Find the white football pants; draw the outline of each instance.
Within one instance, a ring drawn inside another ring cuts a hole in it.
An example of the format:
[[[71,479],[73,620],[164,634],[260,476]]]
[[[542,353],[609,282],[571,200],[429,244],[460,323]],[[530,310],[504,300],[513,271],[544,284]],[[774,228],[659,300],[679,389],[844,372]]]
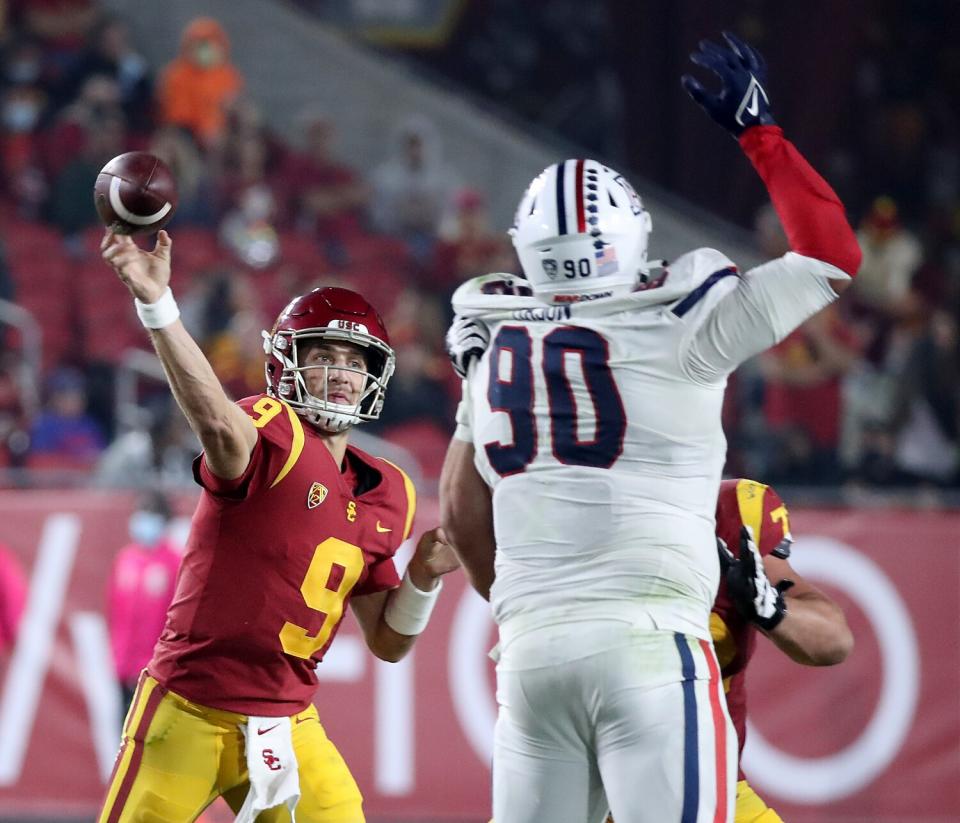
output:
[[[733,820],[738,742],[727,712],[719,669],[711,642],[679,633],[641,629],[620,621],[592,621],[533,630],[510,639],[503,647],[497,670],[499,714],[496,726],[493,769],[493,807],[495,823],[594,823],[603,820],[608,807],[617,823],[728,823]]]

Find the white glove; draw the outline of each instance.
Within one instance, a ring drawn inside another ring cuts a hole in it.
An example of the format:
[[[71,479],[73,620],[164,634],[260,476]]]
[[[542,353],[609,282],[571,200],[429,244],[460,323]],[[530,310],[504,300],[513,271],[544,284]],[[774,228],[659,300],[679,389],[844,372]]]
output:
[[[490,342],[490,331],[481,320],[460,315],[456,315],[446,335],[446,349],[454,370],[460,378],[465,379],[471,362],[474,358],[479,359],[486,350]]]

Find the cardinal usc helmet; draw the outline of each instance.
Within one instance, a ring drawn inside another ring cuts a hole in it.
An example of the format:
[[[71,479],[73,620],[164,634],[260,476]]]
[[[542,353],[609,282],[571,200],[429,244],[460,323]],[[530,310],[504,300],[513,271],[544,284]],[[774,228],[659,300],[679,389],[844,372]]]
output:
[[[789,557],[793,539],[790,531],[788,511],[778,493],[771,487],[755,481],[741,478],[722,481],[720,488],[716,511],[716,533],[735,555],[739,552],[741,526],[750,526],[753,532],[754,541],[763,557],[770,554],[783,558]]]
[[[647,246],[652,224],[640,198],[624,176],[594,160],[571,159],[550,166],[532,181],[520,202],[510,233],[525,275],[538,299],[547,303],[570,303],[629,293],[648,277]]]
[[[360,294],[343,288],[328,287],[316,289],[291,301],[280,314],[271,332],[263,331],[264,349],[267,356],[265,371],[268,394],[287,403],[299,414],[319,429],[330,432],[339,432],[361,421],[377,419],[381,413],[387,384],[395,369],[395,355],[380,315]],[[335,364],[306,364],[307,355],[316,343],[355,345],[362,351],[366,363],[364,368]],[[347,404],[329,399],[332,372],[355,372],[362,376],[362,386],[355,404]],[[306,375],[315,370],[322,371],[322,396],[310,393]]]

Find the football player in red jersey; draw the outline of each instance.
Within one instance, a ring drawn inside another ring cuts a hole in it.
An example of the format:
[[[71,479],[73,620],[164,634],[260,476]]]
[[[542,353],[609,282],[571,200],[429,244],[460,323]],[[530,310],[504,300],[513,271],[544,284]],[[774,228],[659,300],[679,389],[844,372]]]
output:
[[[749,479],[734,479],[721,482],[716,513],[716,529],[722,569],[721,581],[711,616],[711,631],[725,687],[728,709],[737,734],[741,757],[746,737],[747,694],[745,682],[748,664],[754,652],[758,630],[767,636],[782,652],[797,663],[810,666],[830,666],[843,662],[853,648],[853,637],[840,606],[803,577],[789,564],[792,539],[787,508],[774,488]],[[734,823],[778,823],[782,819],[758,797],[739,769]]]
[[[738,760],[742,754],[746,736],[747,695],[745,682],[748,664],[754,652],[758,628],[793,661],[810,666],[831,666],[842,662],[853,648],[853,637],[840,607],[803,577],[788,563],[792,541],[787,508],[773,488],[746,478],[722,481],[716,511],[716,530],[723,574],[709,622],[724,684],[728,709],[738,737]],[[739,767],[734,823],[782,823],[782,819],[753,790]]]
[[[128,287],[166,373],[171,390],[203,446],[194,474],[202,489],[166,624],[127,716],[122,743],[99,822],[112,823],[140,820],[192,821],[218,797],[223,797],[242,821],[287,821],[295,806],[298,823],[357,823],[364,820],[361,793],[337,749],[327,738],[311,700],[317,684],[314,671],[334,637],[348,601],[375,656],[390,661],[402,659],[426,624],[440,587],[439,578],[459,565],[439,529],[428,531],[420,539],[402,581],[392,557],[411,530],[415,506],[413,483],[399,468],[347,444],[351,427],[379,415],[395,360],[381,317],[361,295],[339,288],[317,289],[290,302],[265,338],[267,392],[232,403],[206,359],[184,327],[170,289],[171,238],[161,230],[154,251],[141,250],[130,238],[107,234],[102,245],[103,257]]]

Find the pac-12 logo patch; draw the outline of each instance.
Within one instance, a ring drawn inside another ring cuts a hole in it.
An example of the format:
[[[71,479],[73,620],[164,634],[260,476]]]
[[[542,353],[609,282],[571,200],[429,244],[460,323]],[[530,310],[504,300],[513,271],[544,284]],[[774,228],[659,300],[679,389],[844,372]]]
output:
[[[328,489],[322,484],[318,482],[314,482],[309,489],[307,497],[307,505],[309,509],[317,508],[325,499],[328,493]]]

